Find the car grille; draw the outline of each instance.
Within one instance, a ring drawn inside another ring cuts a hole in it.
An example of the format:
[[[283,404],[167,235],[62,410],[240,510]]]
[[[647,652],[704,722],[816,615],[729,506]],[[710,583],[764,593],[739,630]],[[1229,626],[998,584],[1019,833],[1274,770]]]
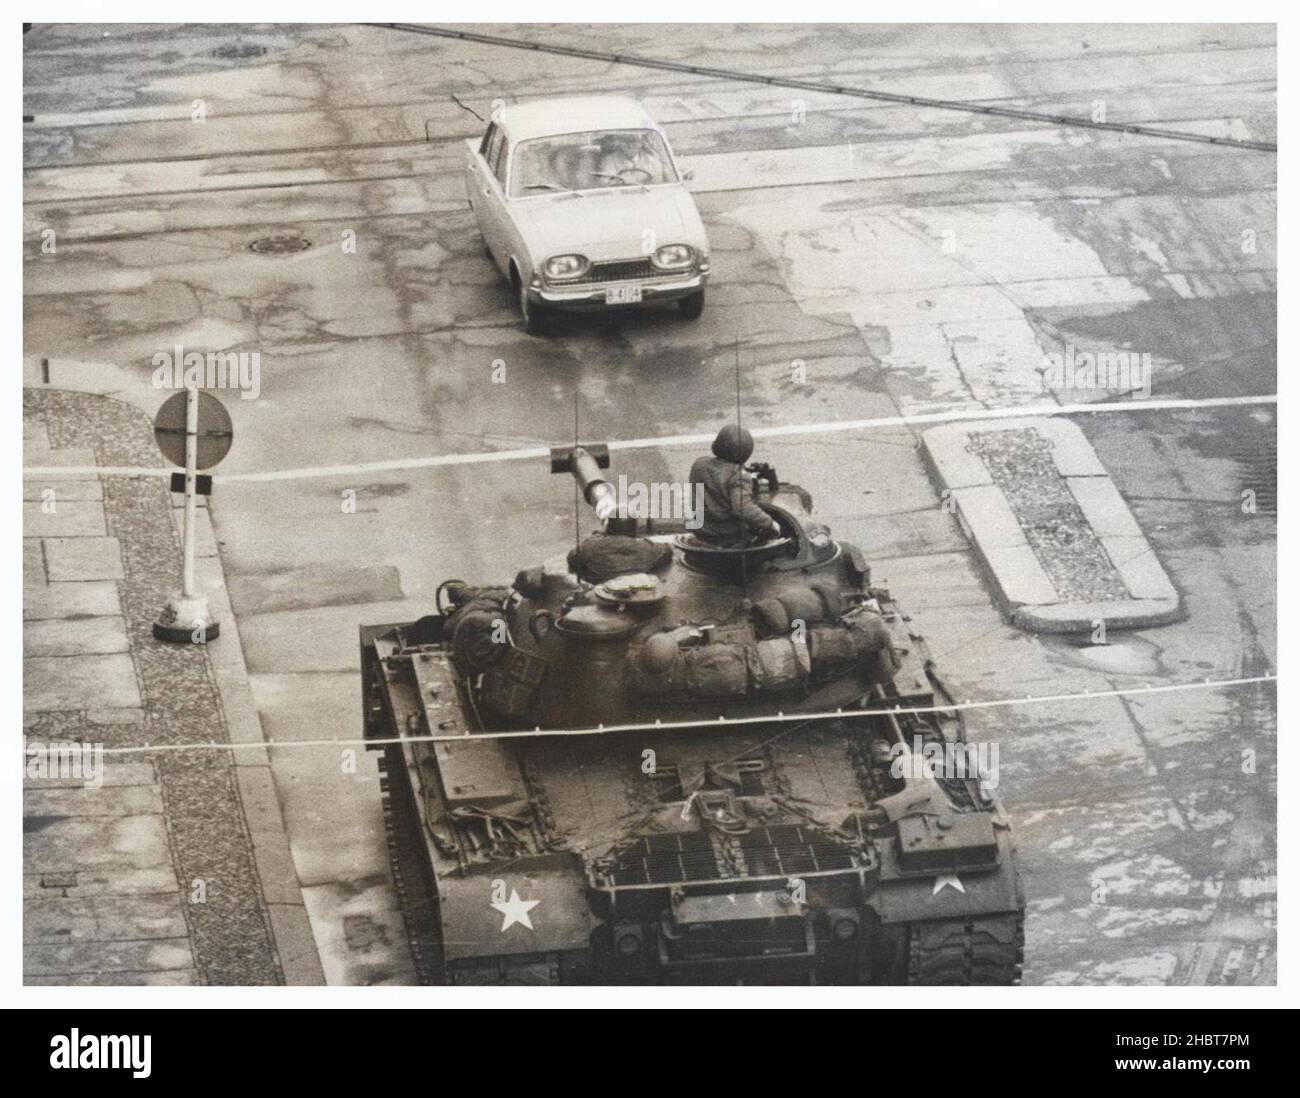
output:
[[[570,280],[574,283],[599,283],[636,280],[665,275],[665,272],[657,271],[649,257],[640,259],[597,262],[592,264],[586,273],[578,279]]]

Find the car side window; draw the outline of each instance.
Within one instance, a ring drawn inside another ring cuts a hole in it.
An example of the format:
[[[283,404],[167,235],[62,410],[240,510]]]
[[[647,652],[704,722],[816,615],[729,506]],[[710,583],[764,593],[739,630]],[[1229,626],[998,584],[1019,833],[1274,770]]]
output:
[[[496,152],[496,160],[492,165],[492,169],[504,193],[506,189],[506,173],[508,161],[509,143],[503,136]]]
[[[479,146],[478,151],[480,155],[487,159],[490,143],[495,136],[497,132],[495,123],[490,123],[487,128]]]

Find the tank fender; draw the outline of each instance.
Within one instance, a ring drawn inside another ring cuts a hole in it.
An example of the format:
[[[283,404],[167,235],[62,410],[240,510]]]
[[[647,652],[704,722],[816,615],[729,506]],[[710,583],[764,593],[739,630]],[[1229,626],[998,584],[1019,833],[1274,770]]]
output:
[[[1024,895],[1015,867],[1014,851],[1009,826],[997,823],[998,864],[992,869],[972,870],[962,868],[941,870],[932,875],[904,875],[900,872],[895,844],[891,841],[880,845],[881,861],[879,887],[867,902],[884,924],[960,918],[967,916],[1020,912],[1024,906]]]
[[[576,859],[564,856],[566,864],[518,869],[518,863],[506,863],[462,876],[443,876],[438,883],[444,949],[448,963],[463,962],[477,958],[548,952],[588,951],[595,922],[587,901],[585,881]]]

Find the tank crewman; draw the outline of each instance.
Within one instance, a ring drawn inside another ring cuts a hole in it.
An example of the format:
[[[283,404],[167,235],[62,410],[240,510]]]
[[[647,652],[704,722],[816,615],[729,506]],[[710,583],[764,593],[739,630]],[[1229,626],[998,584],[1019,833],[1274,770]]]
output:
[[[689,476],[690,484],[703,487],[703,522],[694,534],[702,540],[719,545],[740,546],[744,542],[781,535],[780,526],[753,500],[751,483],[742,466],[753,452],[754,443],[751,432],[737,425],[727,425],[719,431],[712,445],[712,456],[701,457],[693,463]]]

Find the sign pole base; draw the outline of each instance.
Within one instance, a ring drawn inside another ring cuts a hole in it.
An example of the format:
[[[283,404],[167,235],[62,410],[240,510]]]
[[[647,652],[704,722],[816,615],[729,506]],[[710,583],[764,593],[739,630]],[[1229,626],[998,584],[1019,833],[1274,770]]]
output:
[[[156,639],[173,643],[204,644],[219,637],[220,624],[210,613],[206,595],[187,596],[179,592],[172,592],[153,626],[153,634]]]

